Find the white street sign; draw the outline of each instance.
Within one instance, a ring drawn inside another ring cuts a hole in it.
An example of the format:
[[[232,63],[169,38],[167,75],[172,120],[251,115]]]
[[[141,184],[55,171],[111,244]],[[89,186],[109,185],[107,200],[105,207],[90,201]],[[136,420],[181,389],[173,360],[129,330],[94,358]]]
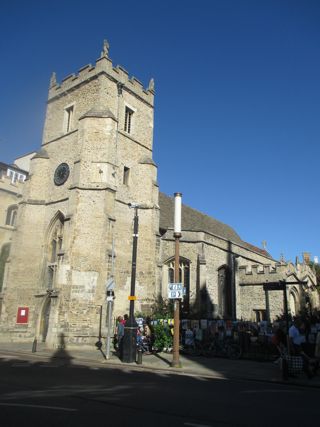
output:
[[[115,284],[115,282],[114,277],[113,279],[112,277],[108,279],[106,283],[106,291],[110,291],[114,290]]]
[[[171,290],[177,290],[182,291],[184,287],[183,283],[169,283],[168,285],[168,289]]]
[[[180,291],[170,291],[169,289],[168,294],[168,298],[171,299],[182,299],[183,297],[183,293]]]
[[[171,299],[182,299],[185,294],[185,288],[183,284],[181,283],[169,283],[168,286],[168,298]]]

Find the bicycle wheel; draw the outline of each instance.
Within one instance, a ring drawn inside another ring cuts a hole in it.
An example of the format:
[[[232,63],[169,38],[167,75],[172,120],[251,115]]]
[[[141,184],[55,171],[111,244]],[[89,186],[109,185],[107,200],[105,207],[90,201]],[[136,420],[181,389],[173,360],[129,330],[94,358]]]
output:
[[[198,349],[196,345],[190,345],[183,347],[182,353],[189,356],[200,356],[201,353],[199,347]]]
[[[240,346],[236,344],[231,344],[229,345],[228,345],[226,353],[227,353],[227,357],[230,359],[237,359],[241,358],[242,352]]]
[[[214,344],[212,343],[209,344],[204,346],[203,349],[203,355],[206,357],[215,357],[217,355],[216,352],[216,348]]]

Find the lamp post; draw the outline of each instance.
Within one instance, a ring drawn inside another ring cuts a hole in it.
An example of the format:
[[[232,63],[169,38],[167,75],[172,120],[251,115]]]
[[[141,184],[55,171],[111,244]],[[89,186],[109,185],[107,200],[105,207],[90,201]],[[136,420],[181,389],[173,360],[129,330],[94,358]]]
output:
[[[106,351],[106,359],[110,359],[110,348],[112,332],[112,317],[114,296],[114,289],[115,283],[113,277],[111,277],[108,281],[106,287],[107,312],[107,330]]]
[[[175,283],[179,283],[179,266],[180,262],[179,257],[179,246],[181,235],[181,211],[182,193],[174,193],[174,227],[175,249],[175,260],[174,279]],[[181,367],[179,356],[179,346],[180,324],[180,300],[175,298],[174,305],[174,324],[173,347],[173,352],[172,367]]]
[[[134,304],[136,299],[135,292],[136,272],[137,256],[138,236],[139,220],[138,213],[138,209],[153,209],[153,205],[152,207],[142,204],[141,205],[137,204],[129,203],[129,207],[134,209],[133,234],[132,260],[131,277],[131,284],[129,300],[130,301],[129,312],[129,317],[126,323],[124,328],[123,347],[121,358],[123,362],[130,363],[134,362],[136,357],[136,346],[137,324],[135,320],[134,313]]]

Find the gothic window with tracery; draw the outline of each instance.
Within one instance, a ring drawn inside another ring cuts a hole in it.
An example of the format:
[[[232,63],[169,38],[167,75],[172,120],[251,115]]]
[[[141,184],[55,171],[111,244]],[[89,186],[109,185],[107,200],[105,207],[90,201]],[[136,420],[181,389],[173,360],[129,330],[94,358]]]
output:
[[[53,289],[55,284],[56,271],[58,263],[59,257],[61,254],[63,242],[63,223],[61,218],[58,218],[50,234],[48,243],[47,268],[46,276],[45,285],[47,289]]]
[[[180,258],[179,265],[179,283],[183,283],[186,290],[186,294],[183,300],[183,307],[184,311],[188,311],[189,309],[189,305],[190,283],[190,261],[186,259],[182,258]],[[174,259],[172,259],[167,263],[168,269],[168,283],[173,283],[175,282],[174,277],[175,263]]]

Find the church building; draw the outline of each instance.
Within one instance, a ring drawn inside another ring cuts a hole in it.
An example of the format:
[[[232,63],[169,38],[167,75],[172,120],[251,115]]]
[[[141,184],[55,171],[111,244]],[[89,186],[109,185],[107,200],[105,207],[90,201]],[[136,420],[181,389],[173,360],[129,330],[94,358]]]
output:
[[[89,64],[58,82],[54,73],[51,77],[41,149],[30,159],[30,170],[23,184],[23,190],[11,204],[17,207],[10,237],[10,250],[1,260],[3,271],[0,286],[0,339],[16,341],[45,341],[48,346],[56,346],[61,333],[69,345],[94,343],[98,334],[101,306],[105,325],[106,299],[106,283],[111,280],[115,285],[114,315],[128,313],[131,275],[134,204],[138,204],[139,232],[136,280],[136,310],[147,314],[157,295],[167,296],[168,283],[172,282],[174,269],[173,198],[160,192],[157,180],[157,166],[153,159],[154,82],[152,78],[147,89],[121,66],[114,67],[109,56],[109,45],[105,40],[102,53],[93,66]],[[292,313],[298,311],[307,294],[311,307],[320,307],[315,275],[306,263],[291,264],[274,260],[267,251],[247,243],[229,226],[190,207],[182,205],[182,237],[180,243],[180,280],[187,287],[181,310],[184,316],[203,316],[207,318],[260,320],[266,318],[271,319],[283,312],[282,293],[266,291],[262,284],[271,281],[305,282],[303,286],[291,284],[287,287],[289,305]],[[8,214],[9,205],[2,209],[1,228]],[[1,206],[8,202],[2,196],[0,183]],[[9,242],[0,241],[2,247]]]

